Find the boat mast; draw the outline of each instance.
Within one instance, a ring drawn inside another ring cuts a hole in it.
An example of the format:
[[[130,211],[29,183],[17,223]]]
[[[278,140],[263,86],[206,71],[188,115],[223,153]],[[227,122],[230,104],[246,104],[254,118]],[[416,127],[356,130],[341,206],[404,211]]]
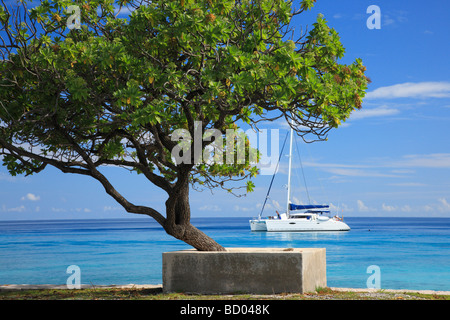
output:
[[[290,209],[290,197],[291,181],[291,177],[292,157],[293,137],[293,129],[292,127],[293,121],[291,121],[290,135],[290,139],[289,158],[288,176],[287,195],[287,207],[286,214],[289,219]]]
[[[268,198],[269,198],[270,191],[276,174],[278,170],[278,168],[285,146],[288,136],[288,134],[286,134],[281,151],[279,155],[278,161],[276,165],[275,170],[272,176],[272,177],[268,190],[266,197],[264,202],[260,213],[258,216],[258,220],[260,220],[262,216],[263,211]]]

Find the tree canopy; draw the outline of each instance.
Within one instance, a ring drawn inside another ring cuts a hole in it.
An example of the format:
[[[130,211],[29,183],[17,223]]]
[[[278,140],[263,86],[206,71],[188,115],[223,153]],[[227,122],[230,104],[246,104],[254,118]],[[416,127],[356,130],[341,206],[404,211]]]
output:
[[[284,118],[300,136],[312,136],[314,140],[325,140],[330,129],[338,127],[355,109],[360,108],[368,82],[361,58],[348,65],[338,63],[345,53],[337,32],[329,26],[321,13],[310,29],[298,34],[291,25],[294,18],[312,7],[315,0],[292,1],[280,0],[177,0],[152,1],[98,0],[43,0],[38,7],[28,8],[25,1],[15,8],[1,1],[0,14],[0,151],[3,163],[11,174],[34,174],[52,165],[63,172],[87,175],[99,181],[107,193],[129,212],[148,215],[160,223],[168,233],[200,250],[224,250],[221,246],[190,224],[189,186],[221,187],[231,190],[226,181],[246,180],[247,192],[253,189],[251,178],[257,176],[258,170],[247,157],[243,163],[211,162],[197,162],[193,152],[191,161],[180,163],[174,160],[171,152],[180,144],[172,135],[178,129],[185,129],[193,137],[196,130],[214,129],[225,135],[227,129],[237,129],[241,123],[257,129],[259,123]],[[166,212],[161,213],[150,207],[130,203],[99,170],[103,166],[117,166],[142,175],[167,193]],[[73,27],[73,14],[79,12],[80,27]],[[205,139],[201,144],[201,151],[205,150],[215,139]],[[125,18],[117,13],[119,8],[129,13]],[[79,11],[67,11],[70,5],[76,5]],[[194,149],[194,141],[188,141],[189,148]]]

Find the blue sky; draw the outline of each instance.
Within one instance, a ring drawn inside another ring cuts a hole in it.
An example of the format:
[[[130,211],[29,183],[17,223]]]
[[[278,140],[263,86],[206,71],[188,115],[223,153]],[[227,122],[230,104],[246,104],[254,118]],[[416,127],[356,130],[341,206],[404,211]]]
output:
[[[303,178],[298,161],[294,160],[293,197],[299,203],[331,203],[332,208],[347,216],[393,216],[450,217],[450,65],[448,61],[450,49],[450,22],[447,16],[450,11],[450,2],[431,0],[426,2],[414,0],[378,1],[318,0],[313,10],[297,18],[295,22],[298,32],[302,25],[311,24],[318,13],[323,13],[330,26],[338,31],[346,51],[343,63],[350,63],[356,58],[362,58],[372,81],[361,110],[356,112],[338,129],[330,132],[328,141],[305,145],[298,141],[308,192],[304,189]],[[27,219],[110,218],[133,217],[107,196],[99,183],[89,178],[61,173],[52,168],[32,177],[10,177],[5,169],[0,167],[0,220]],[[197,192],[191,191],[191,204],[192,216],[250,217],[258,215],[272,176],[259,176],[255,181],[255,191],[245,197],[237,198],[221,190]],[[124,171],[106,168],[105,172],[121,192],[136,204],[147,205],[163,212],[166,195],[141,178]],[[276,209],[282,210],[286,207],[287,157],[283,156],[265,212],[272,215]],[[367,29],[366,20],[371,16],[366,12],[368,5],[378,5],[381,10],[381,29]],[[287,128],[282,121],[266,125],[266,129],[280,129],[280,140],[284,138]]]

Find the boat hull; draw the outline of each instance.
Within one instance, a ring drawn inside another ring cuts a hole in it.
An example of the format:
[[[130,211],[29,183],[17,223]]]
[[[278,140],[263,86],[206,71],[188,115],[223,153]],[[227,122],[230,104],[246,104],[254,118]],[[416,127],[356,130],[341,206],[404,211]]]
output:
[[[256,231],[281,232],[285,231],[290,232],[306,232],[329,231],[349,231],[350,227],[345,223],[341,221],[330,219],[325,221],[319,220],[289,219],[281,220],[283,219],[263,219],[259,220],[250,220],[251,231]]]
[[[266,222],[265,220],[250,220],[251,231],[267,231]]]

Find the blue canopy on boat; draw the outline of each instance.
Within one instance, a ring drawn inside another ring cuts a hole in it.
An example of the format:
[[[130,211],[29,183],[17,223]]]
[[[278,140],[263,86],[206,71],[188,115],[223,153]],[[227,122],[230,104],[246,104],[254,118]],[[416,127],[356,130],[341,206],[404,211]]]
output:
[[[314,209],[328,209],[329,207],[329,205],[302,205],[290,204],[289,207],[290,210],[297,210]]]

